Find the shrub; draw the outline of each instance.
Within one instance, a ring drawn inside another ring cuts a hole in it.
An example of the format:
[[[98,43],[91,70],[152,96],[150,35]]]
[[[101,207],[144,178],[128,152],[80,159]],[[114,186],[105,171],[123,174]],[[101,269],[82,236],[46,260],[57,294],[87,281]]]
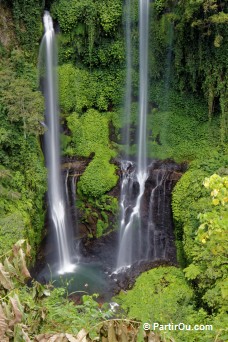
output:
[[[123,85],[123,80],[124,72],[120,69],[116,68],[113,70],[98,70],[90,72],[86,69],[80,69],[73,66],[72,64],[68,63],[69,64],[64,64],[59,67],[59,86],[60,106],[64,114],[68,114],[74,111],[78,112],[80,114],[91,108],[95,108],[101,111],[107,111],[110,106],[120,104],[122,99]]]
[[[90,163],[81,177],[78,183],[78,191],[82,193],[82,194],[86,196],[99,197],[105,193],[113,188],[117,184],[118,177],[115,173],[116,169],[114,165],[109,163],[110,158],[111,156],[110,151],[104,149],[100,150],[97,150],[94,159]]]
[[[78,190],[82,195],[95,197],[99,197],[106,192],[115,186],[118,178],[115,172],[115,166],[109,163],[111,158],[115,156],[115,151],[109,148],[109,128],[108,126],[109,120],[108,116],[104,115],[93,109],[89,109],[85,114],[80,117],[75,113],[71,114],[67,119],[68,125],[72,133],[72,139],[70,145],[73,153],[82,156],[88,157],[93,153],[95,154],[93,159],[88,166],[78,182]],[[65,151],[69,151],[68,147]]]
[[[189,263],[192,258],[191,251],[193,250],[195,243],[195,235],[200,223],[198,215],[203,212],[211,210],[213,206],[210,199],[208,190],[203,185],[204,178],[209,176],[217,170],[219,170],[227,161],[227,156],[217,153],[215,153],[213,158],[201,161],[197,160],[191,163],[189,169],[182,177],[175,187],[172,194],[172,206],[176,236],[180,244],[183,243],[184,251]]]
[[[156,322],[165,323],[170,321],[175,322],[182,321],[191,310],[193,302],[193,291],[187,284],[182,271],[174,267],[161,267],[156,269],[153,269],[140,275],[137,279],[133,289],[128,291],[127,293],[121,293],[118,297],[122,307],[127,313],[128,317],[141,320],[143,322]]]
[[[228,269],[226,263],[227,258],[228,228],[228,176],[224,176],[222,177],[214,173],[211,177],[204,180],[204,186],[211,190],[212,203],[203,209],[198,216],[200,224],[197,230],[191,250],[189,252],[193,262],[184,270],[187,278],[197,280],[198,291],[200,291],[203,295],[202,300],[215,311],[226,312],[227,308],[228,291],[227,282]]]
[[[93,109],[89,109],[85,114],[80,117],[75,113],[71,114],[67,119],[68,126],[72,133],[72,141],[75,147],[75,153],[76,155],[88,157],[92,152],[96,153],[98,149],[104,148],[104,150],[108,150],[109,144],[109,138],[108,117],[104,115]]]
[[[137,279],[133,289],[119,295],[116,299],[121,305],[121,308],[124,309],[128,318],[140,320],[143,323],[149,322],[151,329],[153,323],[157,323],[162,326],[170,324],[171,328],[158,328],[152,332],[160,335],[162,340],[180,342],[184,341],[189,342],[195,341],[202,342],[207,341],[213,342],[217,336],[223,335],[221,341],[226,341],[226,335],[224,327],[227,320],[225,316],[220,316],[221,322],[217,316],[208,316],[206,312],[201,308],[199,310],[195,309],[194,295],[193,290],[187,283],[182,270],[174,267],[160,267],[151,270],[140,275]],[[194,325],[212,325],[212,330],[194,331]],[[178,323],[186,324],[187,326],[191,325],[190,330],[172,329]]]

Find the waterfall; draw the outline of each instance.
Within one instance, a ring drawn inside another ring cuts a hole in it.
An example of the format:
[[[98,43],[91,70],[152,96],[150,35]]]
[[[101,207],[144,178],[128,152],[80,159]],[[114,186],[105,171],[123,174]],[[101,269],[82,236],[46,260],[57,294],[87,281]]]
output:
[[[138,143],[138,178],[139,182],[143,184],[147,178],[146,174],[147,164],[147,150],[146,146],[147,140],[146,128],[147,122],[148,98],[148,53],[149,19],[149,0],[140,0],[139,6],[140,4],[139,13],[140,16],[139,21],[139,70],[140,74],[139,93],[139,120]]]
[[[120,267],[131,265],[132,259],[132,249],[133,233],[131,229],[126,235],[127,216],[131,208],[131,204],[129,200],[132,198],[132,194],[133,178],[131,172],[128,170],[132,167],[132,162],[123,160],[121,164],[122,177],[121,182],[120,213],[120,224],[119,245],[119,249],[117,261],[117,268],[122,268]],[[126,147],[125,154],[127,158],[129,157],[130,137],[131,106],[132,86],[132,78],[131,74],[132,70],[132,64],[131,23],[132,0],[126,0],[124,9],[125,25],[126,55],[126,79],[125,90],[126,88],[124,103],[125,120],[124,121],[124,129],[123,134]],[[126,243],[128,246],[127,250],[125,247]]]
[[[121,271],[130,266],[136,261],[144,258],[145,254],[143,250],[143,241],[141,225],[141,203],[145,188],[145,182],[148,176],[147,171],[147,150],[146,146],[147,142],[147,132],[148,90],[148,47],[149,25],[149,0],[139,0],[139,72],[140,76],[139,85],[139,113],[138,134],[137,143],[138,147],[137,156],[137,169],[135,175],[135,181],[138,185],[138,193],[134,205],[130,204],[131,208],[131,214],[127,215],[129,208],[129,199],[127,202],[126,198],[132,195],[133,174],[128,172],[126,166],[126,162],[122,162],[122,169],[121,204],[120,237],[116,272]],[[128,117],[128,127],[127,134],[129,135],[131,95],[131,36],[130,23],[131,1],[129,0],[126,3],[127,8],[126,13],[126,32],[127,70],[126,85],[127,85],[125,101],[125,112]],[[130,140],[128,135],[127,140],[127,151],[129,151]]]
[[[130,137],[130,130],[131,108],[132,86],[132,53],[131,32],[131,18],[132,6],[131,1],[133,0],[126,0],[125,11],[125,26],[126,48],[126,81],[125,90],[126,88],[125,97],[125,103],[124,108],[126,121],[125,124],[124,134],[126,146],[126,153],[125,153],[127,158],[129,157]]]
[[[132,162],[128,161],[123,161],[121,164],[122,177],[121,182],[121,192],[120,207],[121,211],[120,216],[120,243],[117,264],[117,269],[123,267],[127,267],[131,265],[132,261],[132,254],[133,234],[133,230],[131,229],[128,230],[129,224],[128,225],[129,215],[132,216],[132,202],[133,196],[134,174],[131,172]]]
[[[49,215],[52,222],[57,241],[59,264],[58,271],[61,274],[74,271],[74,266],[71,260],[71,255],[73,254],[72,237],[71,233],[72,229],[69,218],[67,217],[65,199],[63,187],[63,182],[61,178],[60,165],[60,142],[59,136],[60,134],[58,106],[57,77],[56,66],[57,68],[57,57],[56,51],[55,36],[52,19],[49,13],[46,10],[43,19],[45,33],[42,40],[40,50],[40,72],[41,84],[45,99],[45,118],[47,129],[44,136],[45,146],[45,157],[48,170],[48,189]]]

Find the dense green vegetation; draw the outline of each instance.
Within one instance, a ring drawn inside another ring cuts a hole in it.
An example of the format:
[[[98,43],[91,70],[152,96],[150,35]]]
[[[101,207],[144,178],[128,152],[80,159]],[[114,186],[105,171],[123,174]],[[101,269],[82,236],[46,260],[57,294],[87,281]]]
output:
[[[149,323],[150,328],[154,330],[155,334],[159,334],[162,338],[162,341],[184,341],[188,342],[197,341],[215,341],[216,335],[222,342],[226,337],[225,329],[227,322],[225,316],[221,314],[217,316],[210,315],[202,308],[197,308],[196,302],[193,289],[188,285],[183,273],[180,269],[173,267],[161,267],[149,271],[139,276],[133,289],[126,293],[122,293],[117,297],[117,301],[119,302],[129,318],[137,319],[145,323]],[[175,329],[175,325],[180,323],[184,324],[191,328],[183,329]],[[194,330],[195,325],[205,325],[204,331],[200,331]],[[154,323],[157,323],[154,328],[152,328]],[[170,329],[167,327],[170,323]]]
[[[151,158],[172,158],[177,161],[182,161],[184,160],[191,161],[195,159],[203,159],[206,157],[213,157],[214,152],[219,149],[220,141],[219,120],[216,116],[210,123],[207,116],[208,114],[206,103],[201,98],[185,93],[181,93],[174,89],[170,89],[167,94],[161,84],[152,91],[152,97],[158,107],[153,109],[149,119],[149,123],[152,130],[148,147]],[[168,105],[163,102],[164,96],[168,96]]]
[[[44,167],[43,155],[40,146],[39,136],[43,131],[42,127],[39,122],[43,116],[43,99],[39,91],[37,91],[36,72],[34,66],[23,59],[24,55],[22,51],[18,50],[14,50],[8,58],[3,59],[0,66],[1,83],[0,90],[1,97],[0,104],[0,113],[1,121],[0,128],[1,136],[0,140],[1,144],[0,159],[1,170],[0,173],[1,204],[0,209],[1,214],[0,225],[0,244],[2,252],[6,251],[20,238],[29,238],[31,244],[34,249],[33,255],[41,240],[41,234],[44,221],[43,199],[46,188],[46,171]]]
[[[227,210],[228,94],[227,57],[228,41],[228,1],[206,0],[191,1],[155,0],[151,2],[149,74],[148,157],[162,159],[171,158],[178,162],[187,162],[190,166],[174,189],[172,202],[178,258],[181,268],[170,267],[154,269],[140,276],[132,290],[120,295],[118,300],[125,311],[122,317],[149,323],[156,321],[160,324],[177,323],[213,325],[213,331],[156,331],[162,341],[227,341],[225,333],[228,291],[227,278],[227,231],[228,223]],[[0,74],[0,247],[1,255],[8,251],[17,240],[27,238],[31,246],[33,259],[42,238],[45,212],[44,199],[46,188],[46,174],[41,146],[42,134],[43,98],[38,90],[37,71],[38,49],[42,34],[42,15],[45,5],[49,7],[58,29],[59,57],[59,92],[62,127],[62,146],[65,157],[77,157],[88,158],[89,164],[77,184],[77,205],[82,214],[82,220],[88,224],[92,216],[96,222],[96,232],[90,232],[90,237],[98,237],[115,228],[115,223],[110,218],[117,214],[117,199],[107,194],[117,184],[118,178],[113,159],[125,148],[119,144],[121,127],[125,126],[123,108],[125,73],[124,8],[121,0],[52,0],[48,1],[22,0],[1,1]],[[25,242],[20,242],[0,265],[0,340],[5,334],[16,342],[28,340],[38,334],[66,333],[76,335],[84,327],[91,331],[90,337],[103,336],[115,339],[119,331],[132,331],[134,324],[125,326],[113,321],[97,333],[94,327],[94,321],[107,320],[111,312],[104,306],[101,311],[93,297],[84,296],[84,302],[77,306],[67,300],[67,295],[62,288],[51,290],[34,282],[31,287],[24,286],[24,280],[28,275],[24,257]],[[132,25],[132,115],[131,130],[133,136],[137,125],[138,76],[138,0],[133,0],[131,13]],[[115,134],[112,141],[110,131],[111,126]],[[136,146],[132,145],[131,154],[135,154]],[[143,334],[138,334],[139,342],[143,341]],[[70,341],[72,336],[64,336]]]
[[[159,0],[154,2],[154,16],[155,20],[152,23],[154,35],[152,35],[152,43],[154,58],[152,58],[152,65],[154,72],[152,78],[159,80],[163,76],[166,84],[168,80],[164,74],[164,70],[172,76],[172,85],[181,92],[191,93],[195,96],[204,96],[208,105],[208,117],[210,122],[214,116],[220,115],[220,136],[221,142],[227,141],[227,76],[226,72],[227,68],[227,23],[228,19],[227,8],[227,3],[214,0],[206,1],[184,1],[177,5],[174,1],[161,1]],[[173,62],[170,66],[170,60]]]
[[[44,1],[42,0],[22,1],[24,0],[11,0],[12,4],[12,12],[15,25],[15,30],[18,41],[20,45],[25,51],[26,53],[34,58],[34,62],[37,55],[38,50],[39,46],[39,40],[42,34],[43,29],[41,20],[37,20],[37,18],[42,18],[42,14],[44,7]]]
[[[203,300],[205,305],[207,305],[215,312],[225,312],[227,309],[226,303],[227,295],[227,253],[226,249],[227,241],[227,188],[227,176],[222,175],[227,170],[221,169],[217,171],[221,176],[214,174],[209,178],[205,178],[205,169],[198,173],[192,166],[191,177],[195,177],[195,182],[190,184],[194,187],[194,199],[191,195],[189,187],[190,183],[186,178],[189,176],[190,172],[185,174],[175,190],[173,204],[174,216],[178,223],[183,222],[179,229],[183,229],[183,244],[188,266],[185,270],[187,278],[193,280],[197,279],[197,292]],[[201,177],[201,184],[203,181],[205,188],[197,186]],[[209,193],[206,189],[212,189],[211,193],[212,201]],[[181,205],[181,201],[186,203],[180,211]]]
[[[110,159],[116,155],[116,153],[109,146],[108,117],[91,108],[79,118],[75,112],[67,118],[68,126],[71,130],[72,136],[70,152],[74,155],[89,157],[93,152],[94,156],[93,159],[80,179],[78,186],[78,191],[89,197],[99,197],[115,186],[118,177],[115,174],[115,169],[114,165],[109,163]]]

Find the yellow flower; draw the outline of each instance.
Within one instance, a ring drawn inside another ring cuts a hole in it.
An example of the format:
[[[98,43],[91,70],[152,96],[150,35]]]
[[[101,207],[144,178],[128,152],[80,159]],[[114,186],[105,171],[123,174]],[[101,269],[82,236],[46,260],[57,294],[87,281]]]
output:
[[[213,199],[212,202],[214,205],[218,205],[219,204],[219,200],[217,199]]]
[[[219,191],[220,190],[215,189],[211,192],[211,196],[216,197],[218,195]]]
[[[205,178],[204,182],[203,183],[206,188],[210,187],[209,186],[210,181],[209,178]]]

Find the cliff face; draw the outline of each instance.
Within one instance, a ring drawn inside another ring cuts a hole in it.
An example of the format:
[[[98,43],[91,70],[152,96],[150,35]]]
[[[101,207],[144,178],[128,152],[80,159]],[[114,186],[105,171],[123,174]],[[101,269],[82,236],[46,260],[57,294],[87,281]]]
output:
[[[175,254],[174,231],[172,216],[171,199],[172,201],[172,192],[173,188],[182,175],[183,171],[185,170],[185,166],[176,164],[171,161],[160,161],[153,163],[149,168],[149,176],[146,182],[144,195],[142,201],[141,211],[142,221],[142,226],[145,246],[149,246],[147,253],[147,257],[149,260],[158,259],[163,259],[167,260],[172,259]]]
[[[142,244],[142,250],[147,249],[147,260],[155,260],[159,259],[176,261],[175,250],[171,203],[172,191],[175,185],[186,169],[186,164],[178,164],[172,161],[168,160],[166,161],[153,161],[149,167],[149,175],[145,185],[145,191],[141,203],[141,214]],[[93,208],[86,202],[84,208],[78,209],[78,226],[79,230],[76,238],[83,238],[84,243],[83,252],[85,256],[92,255],[108,263],[110,267],[114,267],[118,250],[118,232],[117,232],[119,216],[105,210],[100,210]],[[63,164],[68,166],[68,177],[72,180],[67,182],[68,186],[69,201],[73,210],[73,203],[75,203],[75,199],[76,183],[85,167],[86,161]],[[108,218],[108,226],[104,236],[94,239],[96,236],[97,224],[102,211]],[[128,198],[128,210],[127,215],[129,216],[134,206],[138,193],[139,187],[137,181],[133,175],[132,196]],[[117,185],[109,194],[116,197],[120,203],[120,181]],[[85,223],[85,213],[91,208],[91,212]],[[138,242],[136,238],[134,248],[136,251]],[[134,173],[134,166],[129,172]],[[119,176],[122,177],[120,169],[118,170]],[[141,254],[142,260],[146,256]],[[76,177],[73,183],[73,177]]]
[[[14,47],[15,48],[16,43],[16,39],[14,30],[15,30],[14,24],[11,11],[5,5],[0,3],[0,33],[1,31],[0,39],[0,43],[5,49],[10,50]]]

